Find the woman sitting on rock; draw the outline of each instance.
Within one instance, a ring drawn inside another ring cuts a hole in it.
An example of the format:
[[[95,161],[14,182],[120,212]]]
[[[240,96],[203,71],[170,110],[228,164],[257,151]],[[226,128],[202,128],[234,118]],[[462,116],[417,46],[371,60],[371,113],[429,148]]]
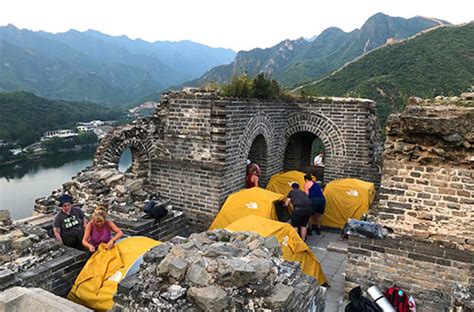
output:
[[[98,247],[101,243],[107,244],[106,248],[111,249],[116,241],[122,237],[123,233],[121,229],[117,227],[114,223],[106,218],[107,216],[106,207],[102,206],[98,206],[95,210],[92,216],[92,221],[87,224],[82,242],[83,245],[91,252],[95,252]],[[111,232],[116,233],[113,237]]]

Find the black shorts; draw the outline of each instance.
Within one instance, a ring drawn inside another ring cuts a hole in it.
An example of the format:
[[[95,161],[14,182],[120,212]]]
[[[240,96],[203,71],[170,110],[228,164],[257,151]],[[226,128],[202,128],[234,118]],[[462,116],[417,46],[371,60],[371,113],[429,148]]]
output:
[[[86,250],[82,243],[83,234],[79,234],[81,235],[71,236],[62,236],[61,234],[61,238],[62,240],[64,245],[70,247],[80,250]]]
[[[324,198],[311,198],[312,206],[312,214],[318,213],[322,215],[323,213],[324,215],[325,207],[325,203],[326,203]]]
[[[297,207],[293,210],[293,212],[291,220],[291,225],[294,227],[308,226],[307,225],[312,212],[312,208],[311,210],[310,207],[301,208]]]

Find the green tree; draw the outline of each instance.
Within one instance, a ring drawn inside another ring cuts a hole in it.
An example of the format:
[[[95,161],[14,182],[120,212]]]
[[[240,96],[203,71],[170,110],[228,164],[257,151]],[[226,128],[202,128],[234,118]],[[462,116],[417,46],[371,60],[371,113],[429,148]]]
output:
[[[67,139],[56,137],[52,138],[42,142],[41,144],[43,148],[44,148],[49,152],[56,152],[60,150],[61,149],[70,149],[74,147],[75,145],[74,141],[71,139]]]
[[[87,132],[83,133],[79,133],[78,136],[74,137],[74,143],[77,145],[90,145],[95,144],[98,140],[98,139],[97,135],[93,132]]]
[[[276,99],[281,98],[285,95],[281,88],[275,80],[269,78],[262,73],[256,77],[252,79],[246,75],[238,76],[233,77],[230,83],[223,86],[223,94],[226,96],[245,98],[272,99]]]
[[[246,74],[241,76],[237,76],[233,77],[230,83],[223,86],[223,92],[225,96],[229,96],[245,98],[251,98],[253,95],[253,81]]]

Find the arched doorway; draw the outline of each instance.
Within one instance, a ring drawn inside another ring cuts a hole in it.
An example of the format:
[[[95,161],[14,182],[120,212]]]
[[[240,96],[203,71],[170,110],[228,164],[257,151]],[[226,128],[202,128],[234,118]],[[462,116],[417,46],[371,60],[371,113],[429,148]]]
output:
[[[131,172],[132,170],[133,159],[132,152],[130,148],[128,148],[123,151],[119,161],[118,164],[118,170],[122,172]]]
[[[259,178],[260,180],[260,187],[265,187],[269,179],[268,174],[268,166],[267,161],[268,157],[267,153],[268,147],[267,143],[263,135],[259,134],[254,139],[250,148],[247,158],[250,162],[255,163],[259,165],[261,169],[261,173]]]
[[[324,175],[324,167],[318,167],[314,166],[314,160],[315,156],[322,152],[325,152],[325,146],[321,139],[311,132],[303,131],[295,133],[288,138],[287,144],[285,149],[283,169],[286,171],[289,170],[296,170],[311,173],[317,177],[317,179],[323,181]]]

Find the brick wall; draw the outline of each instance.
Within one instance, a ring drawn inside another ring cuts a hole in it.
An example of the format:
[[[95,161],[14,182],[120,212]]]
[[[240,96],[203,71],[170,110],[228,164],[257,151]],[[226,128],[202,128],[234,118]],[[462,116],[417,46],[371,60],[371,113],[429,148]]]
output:
[[[473,253],[453,248],[449,244],[443,245],[435,243],[430,243],[408,236],[396,236],[398,237],[378,240],[351,237],[348,250],[349,256],[346,274],[346,292],[360,284],[364,290],[376,284],[380,289],[384,290],[395,285],[401,287],[410,295],[414,295],[417,305],[417,311],[441,311],[450,306],[452,292],[457,284],[466,285],[473,285],[474,281],[473,273]]]
[[[388,160],[384,162],[384,171],[380,193],[379,207],[376,211],[379,222],[393,229],[398,234],[423,238],[434,241],[448,242],[468,250],[474,250],[474,173],[473,169],[435,165],[425,166],[412,162],[402,163]]]
[[[177,236],[186,236],[188,233],[186,223],[185,214],[180,211],[173,211],[158,221],[154,219],[141,219],[137,221],[132,221],[123,219],[121,220],[118,219],[114,220],[115,224],[128,236],[144,236],[161,241],[165,241]]]
[[[228,195],[245,187],[246,159],[250,159],[262,165],[261,185],[265,186],[271,176],[285,169],[295,168],[302,170],[311,164],[311,142],[318,136],[325,145],[326,153],[325,182],[338,178],[355,177],[378,183],[379,177],[375,154],[377,143],[375,112],[375,105],[372,101],[356,99],[324,98],[292,103],[221,98],[214,94],[169,93],[162,95],[160,107],[150,119],[142,119],[115,132],[101,142],[93,164],[97,166],[115,166],[124,148],[130,144],[138,158],[137,169],[149,168],[147,175],[147,190],[155,190],[163,196],[172,199],[172,204],[185,212],[191,224],[202,229],[207,228]],[[304,132],[305,141],[293,140],[291,148],[286,149],[291,137],[296,138]]]
[[[64,254],[54,259],[38,265],[32,269],[19,273],[15,273],[9,270],[0,271],[0,291],[10,287],[14,286],[35,287],[41,288],[64,298],[70,290],[76,278],[85,264],[88,258],[88,254],[71,248],[66,247]]]
[[[347,291],[358,283],[366,287],[375,284],[384,289],[396,284],[415,297],[417,304],[417,311],[444,311],[450,307],[463,306],[465,312],[474,309],[473,291],[474,279],[474,165],[474,109],[468,105],[456,106],[434,106],[418,105],[419,101],[415,99],[417,103],[410,105],[400,114],[392,114],[387,121],[387,136],[384,153],[383,171],[378,206],[373,209],[372,213],[379,224],[392,228],[394,232],[388,238],[377,240],[351,238],[348,251],[349,257],[346,275]],[[462,288],[467,289],[465,302],[458,302],[459,292]]]

